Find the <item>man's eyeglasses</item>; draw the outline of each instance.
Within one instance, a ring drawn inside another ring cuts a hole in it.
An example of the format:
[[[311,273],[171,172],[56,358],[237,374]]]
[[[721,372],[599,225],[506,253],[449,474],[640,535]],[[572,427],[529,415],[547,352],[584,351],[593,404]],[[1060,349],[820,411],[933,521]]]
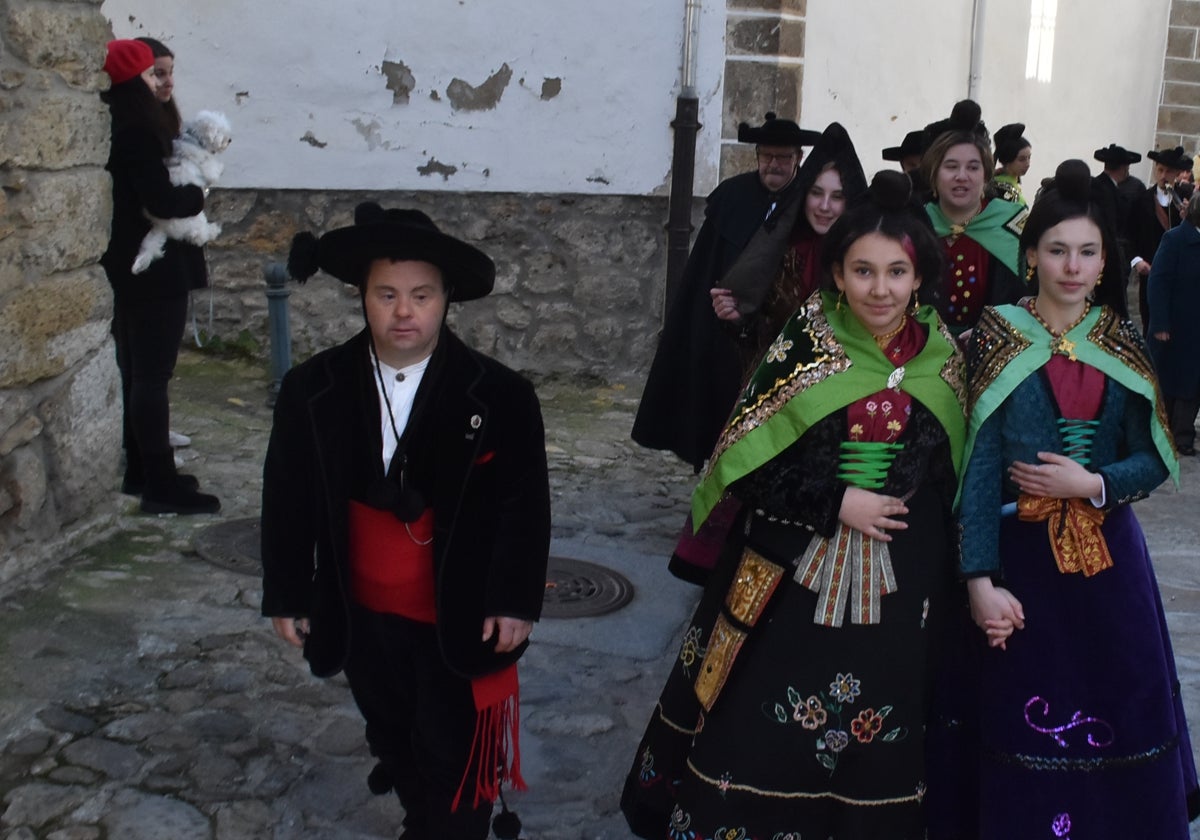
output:
[[[758,161],[764,163],[774,163],[772,162],[785,163],[794,162],[797,156],[794,152],[790,153],[775,154],[766,152],[758,151],[756,154]]]

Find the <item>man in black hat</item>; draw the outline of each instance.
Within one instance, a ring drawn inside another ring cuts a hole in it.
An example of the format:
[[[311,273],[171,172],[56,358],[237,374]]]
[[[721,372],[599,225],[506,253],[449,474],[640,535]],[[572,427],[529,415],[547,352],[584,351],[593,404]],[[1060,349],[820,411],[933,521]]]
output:
[[[1094,152],[1094,158],[1104,164],[1104,172],[1093,177],[1093,194],[1108,218],[1121,250],[1120,257],[1122,264],[1127,264],[1130,258],[1130,242],[1128,238],[1129,216],[1133,195],[1145,190],[1145,184],[1130,174],[1130,165],[1140,162],[1143,156],[1113,143]]]
[[[821,136],[820,132],[801,129],[796,123],[768,112],[762,126],[739,125],[737,141],[756,145],[757,169],[725,180],[708,196],[704,220],[684,270],[681,286],[667,316],[632,431],[632,439],[646,448],[670,450],[699,471],[713,448],[741,387],[742,372],[736,341],[715,316],[709,290],[717,286],[767,216],[794,185],[804,146],[812,146]]]
[[[881,155],[883,159],[887,161],[898,162],[902,171],[911,177],[919,170],[922,157],[928,146],[931,139],[925,130],[908,131],[899,146],[883,148]]]
[[[1149,318],[1146,281],[1151,269],[1154,256],[1164,233],[1178,225],[1181,220],[1181,205],[1174,193],[1174,186],[1184,169],[1192,169],[1192,158],[1181,147],[1149,151],[1147,157],[1155,162],[1152,185],[1134,198],[1130,208],[1128,235],[1130,242],[1130,264],[1138,279],[1138,291],[1139,309],[1143,333],[1147,330]]]
[[[320,269],[358,288],[367,325],[358,335],[292,369],[282,380],[265,464],[262,510],[263,614],[272,618],[277,634],[303,649],[314,675],[325,678],[343,670],[366,723],[367,743],[379,762],[367,781],[376,794],[395,789],[405,810],[403,839],[410,840],[481,840],[487,836],[492,804],[502,780],[521,786],[516,753],[517,662],[541,609],[549,541],[549,495],[542,420],[534,390],[523,377],[463,344],[444,324],[448,303],[483,297],[494,286],[494,263],[482,252],[439,231],[423,213],[361,204],[352,224],[316,238],[302,233],[294,242],[288,270],[300,280]]]

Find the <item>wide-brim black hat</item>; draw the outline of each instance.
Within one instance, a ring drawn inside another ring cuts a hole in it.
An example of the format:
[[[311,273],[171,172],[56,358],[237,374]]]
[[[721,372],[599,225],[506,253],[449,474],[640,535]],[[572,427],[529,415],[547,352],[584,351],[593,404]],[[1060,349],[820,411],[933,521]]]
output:
[[[1189,170],[1193,168],[1193,159],[1187,154],[1182,146],[1178,146],[1173,149],[1152,150],[1147,153],[1147,157],[1169,169],[1182,170]]]
[[[1140,162],[1143,156],[1140,153],[1132,152],[1114,143],[1105,148],[1097,149],[1094,153],[1094,158],[1097,160],[1107,164],[1134,164]]]
[[[416,260],[431,263],[441,270],[450,301],[466,301],[484,297],[492,291],[495,279],[495,263],[479,249],[440,231],[428,216],[415,209],[385,209],[372,201],[356,206],[354,225],[329,231],[318,239],[311,234],[298,234],[294,239],[288,261],[289,274],[302,282],[319,269],[347,283],[361,287],[365,282],[370,265],[375,259]]]
[[[928,146],[928,136],[924,130],[916,130],[907,133],[899,146],[889,147],[882,150],[882,159],[890,161],[898,162],[906,157],[923,155]]]
[[[752,126],[745,122],[739,124],[737,138],[739,142],[751,144],[771,146],[812,146],[821,138],[821,132],[803,129],[794,121],[778,118],[774,112],[768,112],[765,116],[765,120],[762,126]]]

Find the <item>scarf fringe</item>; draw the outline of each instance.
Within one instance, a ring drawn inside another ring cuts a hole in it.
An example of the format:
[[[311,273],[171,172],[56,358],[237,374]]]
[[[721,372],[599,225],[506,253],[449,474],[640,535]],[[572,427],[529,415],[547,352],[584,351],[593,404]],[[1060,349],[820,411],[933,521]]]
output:
[[[478,808],[481,802],[495,802],[504,784],[517,791],[528,790],[521,773],[519,741],[519,691],[515,664],[495,674],[473,680],[472,685],[477,713],[476,726],[471,749],[458,790],[451,804],[451,812],[457,812],[473,766],[475,774],[472,808]]]

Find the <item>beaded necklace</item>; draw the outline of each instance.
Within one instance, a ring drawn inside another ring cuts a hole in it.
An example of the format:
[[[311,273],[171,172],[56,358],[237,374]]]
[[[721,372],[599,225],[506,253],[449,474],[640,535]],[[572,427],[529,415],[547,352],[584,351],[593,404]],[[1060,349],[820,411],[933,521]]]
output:
[[[1069,333],[1085,319],[1090,311],[1091,306],[1090,302],[1085,302],[1085,306],[1077,319],[1060,332],[1055,332],[1038,312],[1036,305],[1036,299],[1029,301],[1029,311],[1050,335],[1052,339],[1050,344],[1051,354],[1058,354],[1066,356],[1070,361],[1078,361],[1075,352],[1076,343],[1064,337]]]

